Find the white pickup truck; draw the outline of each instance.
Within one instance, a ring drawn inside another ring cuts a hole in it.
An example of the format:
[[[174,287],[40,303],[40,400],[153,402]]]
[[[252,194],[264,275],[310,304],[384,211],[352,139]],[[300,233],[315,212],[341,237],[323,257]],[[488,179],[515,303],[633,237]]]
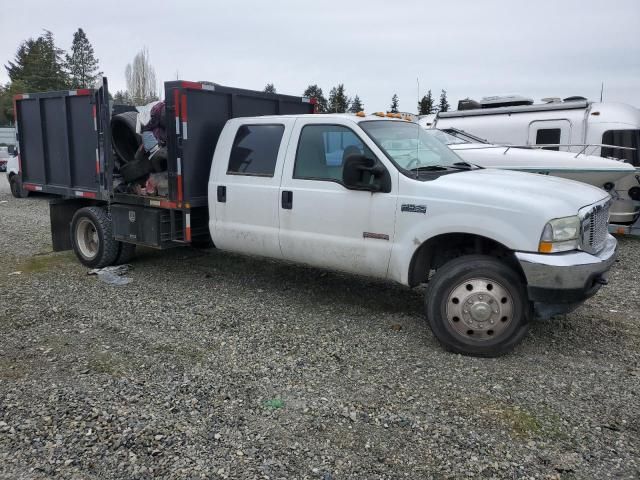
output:
[[[610,198],[603,190],[573,181],[530,174],[479,168],[468,164],[414,123],[371,116],[336,115],[295,115],[231,119],[224,127],[215,151],[209,181],[209,225],[212,238],[217,248],[390,280],[410,286],[428,282],[425,299],[426,316],[434,334],[443,345],[454,352],[486,356],[498,355],[512,350],[525,337],[531,318],[570,312],[600,289],[616,256],[616,240],[606,231]]]
[[[79,261],[92,269],[129,261],[138,245],[163,249],[213,242],[217,248],[295,262],[398,282],[411,287],[427,283],[425,306],[429,325],[442,344],[455,352],[488,356],[508,352],[524,338],[531,319],[571,311],[600,289],[616,256],[616,241],[607,231],[610,196],[599,188],[559,178],[476,167],[465,162],[416,123],[378,115],[317,115],[313,99],[238,89],[207,82],[170,81],[165,83],[166,166],[161,166],[132,154],[140,151],[139,140],[125,120],[131,112],[117,114],[109,101],[107,78],[99,89],[27,94],[15,97],[19,162],[9,171],[16,196],[39,191],[56,197],[49,202],[53,251],[73,249]],[[167,193],[146,187],[150,171],[166,172]],[[133,165],[142,169],[133,181],[125,179],[122,170]],[[54,122],[62,108],[68,120],[64,129]]]

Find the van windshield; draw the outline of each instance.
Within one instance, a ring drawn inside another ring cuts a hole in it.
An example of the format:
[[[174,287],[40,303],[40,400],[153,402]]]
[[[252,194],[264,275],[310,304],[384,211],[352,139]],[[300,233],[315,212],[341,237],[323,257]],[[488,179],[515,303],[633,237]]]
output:
[[[640,145],[640,130],[609,130],[604,133],[602,139],[602,144],[609,145],[632,148],[636,150],[626,150],[609,147],[602,147],[601,154],[602,157],[608,157],[620,159],[637,167],[640,167],[640,155],[639,151]]]
[[[361,121],[359,125],[387,156],[392,161],[400,168],[407,172],[430,171],[469,168],[473,168],[453,152],[442,142],[426,132],[422,127],[415,123],[386,120]]]

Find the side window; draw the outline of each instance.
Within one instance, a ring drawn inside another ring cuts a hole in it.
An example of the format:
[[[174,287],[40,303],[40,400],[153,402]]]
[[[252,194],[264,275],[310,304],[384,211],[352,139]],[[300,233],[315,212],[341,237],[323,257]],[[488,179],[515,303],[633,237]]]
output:
[[[353,131],[345,127],[337,125],[307,125],[302,130],[297,151],[293,177],[300,179],[333,180],[341,181],[344,160],[350,155],[359,153],[375,158],[370,150]]]
[[[560,143],[560,134],[561,132],[559,128],[545,128],[537,131],[536,134],[536,145],[543,145],[546,143]],[[544,150],[560,150],[560,147],[544,147]]]
[[[639,150],[640,144],[640,130],[611,130],[604,132],[602,138],[602,144],[632,148],[636,150],[619,149],[608,147],[602,147],[601,152],[601,157],[610,157],[622,159],[626,162],[638,167],[640,166],[640,154]]]
[[[262,176],[274,176],[278,153],[284,130],[284,125],[273,125],[261,124],[259,125],[243,125],[238,130],[232,146],[227,173],[234,174]]]
[[[552,129],[541,129],[537,130],[536,137],[536,144],[559,144],[561,137],[561,128],[554,128]],[[544,147],[542,149],[559,151],[559,147]]]

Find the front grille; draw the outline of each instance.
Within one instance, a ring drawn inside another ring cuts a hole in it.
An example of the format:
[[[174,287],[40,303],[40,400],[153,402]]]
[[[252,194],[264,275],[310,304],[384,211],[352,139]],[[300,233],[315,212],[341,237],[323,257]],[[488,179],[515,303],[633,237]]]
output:
[[[609,211],[610,203],[606,202],[588,208],[588,209],[582,221],[582,249],[590,253],[597,253],[604,247],[608,234],[608,229]]]

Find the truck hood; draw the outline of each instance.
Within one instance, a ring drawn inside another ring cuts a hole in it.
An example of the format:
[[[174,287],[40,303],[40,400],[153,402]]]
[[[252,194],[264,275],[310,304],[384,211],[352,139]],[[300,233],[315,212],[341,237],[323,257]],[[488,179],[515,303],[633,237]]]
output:
[[[577,214],[580,208],[597,202],[609,196],[606,192],[596,187],[582,183],[557,177],[495,169],[480,169],[465,172],[443,175],[432,182],[434,187],[445,189],[449,192],[456,191],[459,199],[487,206],[499,207],[530,214],[537,210],[549,219]]]

